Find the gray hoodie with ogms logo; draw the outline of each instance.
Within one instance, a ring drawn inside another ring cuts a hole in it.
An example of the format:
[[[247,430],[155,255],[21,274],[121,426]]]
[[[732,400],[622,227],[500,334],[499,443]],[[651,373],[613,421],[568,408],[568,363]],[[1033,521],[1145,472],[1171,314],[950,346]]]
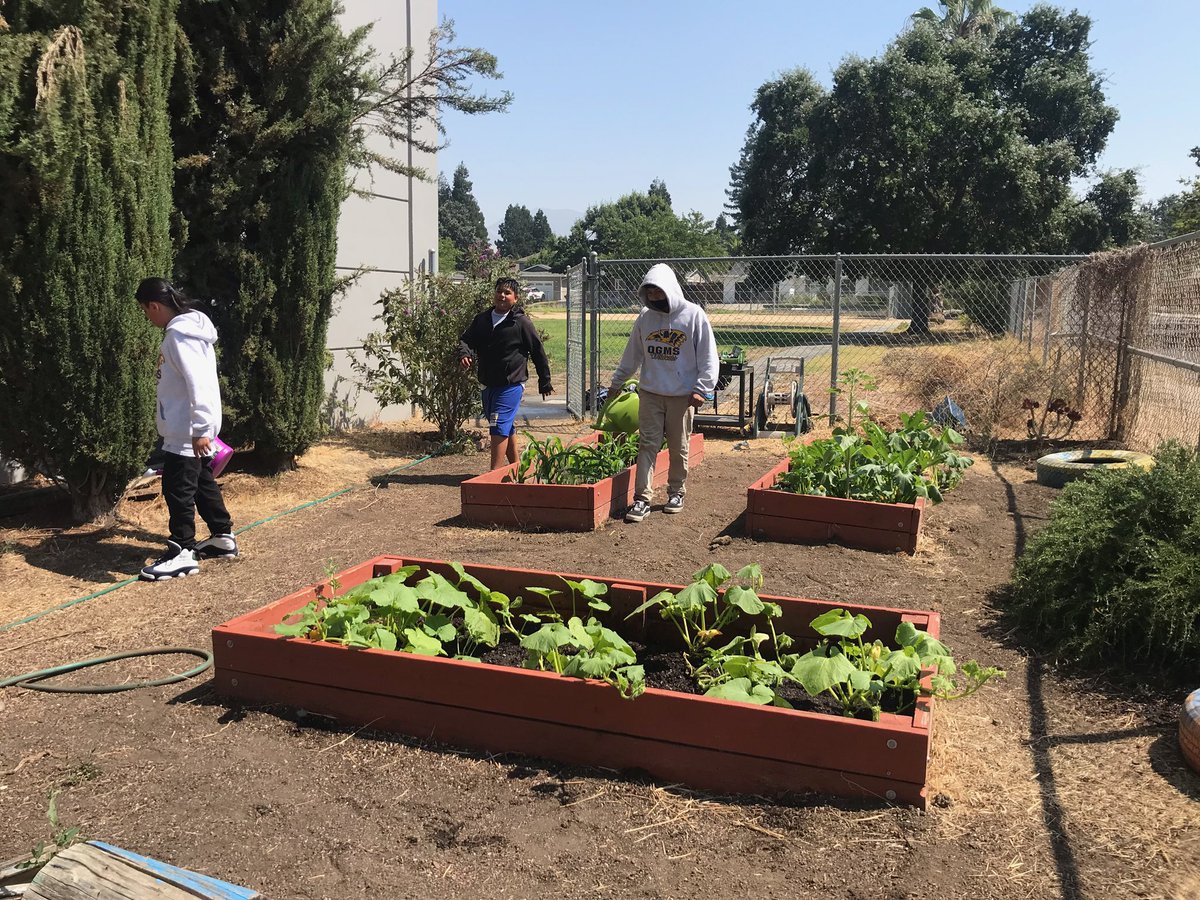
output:
[[[627,345],[611,382],[618,388],[640,368],[639,388],[666,396],[684,396],[696,393],[707,398],[714,391],[719,370],[719,358],[711,325],[701,306],[687,300],[671,267],[664,263],[657,263],[647,272],[637,293],[646,304],[646,286],[655,285],[666,293],[668,308],[665,313],[646,305],[634,322]]]
[[[191,440],[195,437],[216,437],[220,431],[222,416],[214,346],[218,334],[210,319],[200,311],[192,310],[172,317],[165,330],[157,366],[157,431],[163,438],[163,451],[177,455],[194,456]]]

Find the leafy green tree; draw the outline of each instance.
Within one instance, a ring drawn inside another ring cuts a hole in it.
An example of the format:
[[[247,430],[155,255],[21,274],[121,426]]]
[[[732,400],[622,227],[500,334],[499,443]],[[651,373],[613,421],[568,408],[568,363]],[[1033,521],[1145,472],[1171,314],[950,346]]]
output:
[[[1104,173],[1090,189],[1077,209],[1071,240],[1072,245],[1100,249],[1125,246],[1143,239],[1149,231],[1149,218],[1138,202],[1140,193],[1136,172],[1131,170]]]
[[[465,254],[474,243],[487,243],[488,235],[483,214],[473,194],[473,186],[466,166],[460,162],[454,173],[452,182],[448,182],[444,177],[439,176],[438,204],[439,222],[439,236],[449,239],[461,254]]]
[[[641,259],[715,256],[721,254],[721,245],[714,232],[713,224],[694,212],[683,218],[675,215],[661,192],[654,193],[631,193],[612,203],[590,207],[584,217],[575,223],[568,235],[555,243],[551,266],[559,272],[582,259],[589,252],[594,251],[603,257]]]
[[[659,198],[663,200],[668,208],[673,207],[671,196],[665,182],[659,178],[655,178],[652,182],[648,191],[648,196]]]
[[[1117,203],[1119,190],[1130,191],[1124,176],[1102,180],[1096,193],[1082,203],[1071,193],[1071,179],[1089,176],[1116,120],[1116,111],[1104,101],[1100,77],[1091,71],[1088,54],[1089,18],[1038,5],[1012,25],[998,27],[989,39],[948,39],[944,31],[920,24],[898,37],[878,59],[847,58],[836,70],[832,89],[826,92],[806,70],[793,70],[759,88],[752,106],[755,115],[737,164],[731,170],[730,202],[748,254],[834,251],[932,253],[1089,251],[1132,231],[1130,221],[1085,221],[1100,216],[1129,217],[1128,197]],[[924,330],[937,285],[931,282],[917,292],[912,328]]]
[[[449,238],[439,237],[438,260],[438,269],[439,273],[448,273],[457,270],[460,253]]]
[[[171,267],[170,219],[172,160],[166,98],[176,57],[175,0],[81,0],[68,4],[38,0],[8,0],[0,32],[0,326],[0,452],[64,479],[78,519],[91,519],[110,510],[131,476],[143,467],[154,430],[154,358],[159,338],[132,298],[142,277],[168,274]]]
[[[1184,183],[1187,188],[1178,198],[1170,209],[1171,219],[1169,226],[1169,235],[1177,235],[1200,231],[1200,177]],[[1200,166],[1200,147],[1191,149],[1190,154]]]

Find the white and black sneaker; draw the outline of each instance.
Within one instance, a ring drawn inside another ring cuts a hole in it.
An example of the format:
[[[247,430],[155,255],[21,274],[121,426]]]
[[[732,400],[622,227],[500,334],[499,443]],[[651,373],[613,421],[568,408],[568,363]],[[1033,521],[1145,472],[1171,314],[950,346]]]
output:
[[[195,553],[192,549],[183,549],[179,543],[168,540],[166,552],[154,563],[143,568],[140,573],[140,579],[150,581],[164,580],[172,578],[193,575],[199,573],[199,567]]]
[[[642,522],[650,512],[650,505],[645,501],[638,498],[626,512],[624,518],[625,522],[632,523]]]
[[[671,495],[663,507],[663,512],[670,514],[682,512],[684,508],[684,495],[681,493]]]
[[[232,534],[225,533],[212,535],[207,539],[196,544],[194,550],[198,560],[222,559],[233,559],[239,557],[239,551],[236,539]]]

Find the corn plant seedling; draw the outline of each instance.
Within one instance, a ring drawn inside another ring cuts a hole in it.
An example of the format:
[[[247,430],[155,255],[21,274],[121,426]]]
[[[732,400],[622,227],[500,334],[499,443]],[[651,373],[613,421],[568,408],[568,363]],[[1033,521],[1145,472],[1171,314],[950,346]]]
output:
[[[527,440],[516,470],[516,482],[567,485],[593,484],[620,473],[636,462],[638,450],[638,436],[625,434],[605,435],[594,445],[564,444],[557,436],[538,441],[528,432],[523,432]]]

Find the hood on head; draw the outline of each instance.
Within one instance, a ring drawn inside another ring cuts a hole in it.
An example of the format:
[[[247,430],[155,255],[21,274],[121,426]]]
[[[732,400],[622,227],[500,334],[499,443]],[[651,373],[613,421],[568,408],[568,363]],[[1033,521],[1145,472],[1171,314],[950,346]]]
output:
[[[667,297],[670,311],[674,312],[687,302],[673,269],[667,263],[658,263],[651,267],[645,276],[637,292],[642,304],[646,305],[646,294],[645,290],[648,285],[655,285],[664,291]]]
[[[181,336],[202,340],[208,343],[215,343],[218,336],[214,325],[207,315],[197,310],[191,310],[173,317],[166,327],[166,332],[173,332]]]

